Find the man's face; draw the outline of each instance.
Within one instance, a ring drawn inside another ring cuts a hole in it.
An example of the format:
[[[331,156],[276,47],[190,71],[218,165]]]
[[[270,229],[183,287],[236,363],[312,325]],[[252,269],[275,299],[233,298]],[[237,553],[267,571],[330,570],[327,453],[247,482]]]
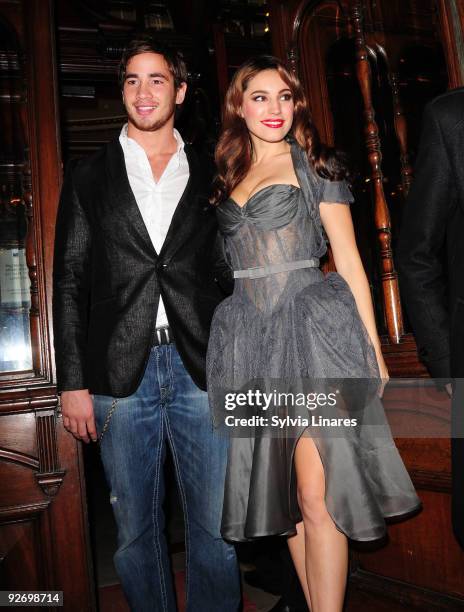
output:
[[[181,104],[185,98],[186,84],[182,83],[179,89],[175,90],[174,79],[163,56],[152,52],[145,52],[132,57],[126,65],[126,74],[123,89],[123,99],[127,114],[129,124],[142,131],[156,131],[169,122],[174,122],[174,115],[176,104]]]

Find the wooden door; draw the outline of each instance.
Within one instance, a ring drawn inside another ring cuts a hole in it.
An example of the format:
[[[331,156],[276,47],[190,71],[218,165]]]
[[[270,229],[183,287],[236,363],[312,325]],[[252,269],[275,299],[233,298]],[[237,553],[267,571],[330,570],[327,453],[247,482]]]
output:
[[[88,544],[83,472],[79,446],[64,430],[58,414],[53,359],[51,316],[52,260],[55,216],[61,181],[61,165],[57,111],[53,8],[53,0],[0,1],[0,13],[0,334],[0,590],[51,590],[64,592],[64,610],[94,610],[94,600]]]

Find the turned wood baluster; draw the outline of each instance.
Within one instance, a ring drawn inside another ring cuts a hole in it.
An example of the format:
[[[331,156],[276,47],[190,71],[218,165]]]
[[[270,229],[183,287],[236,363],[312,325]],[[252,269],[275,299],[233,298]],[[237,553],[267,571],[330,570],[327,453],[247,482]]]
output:
[[[26,261],[28,269],[30,281],[31,306],[29,315],[32,351],[32,363],[33,369],[36,374],[41,374],[41,346],[40,321],[39,298],[39,289],[37,263],[36,256],[36,237],[34,221],[34,214],[32,198],[32,186],[30,164],[28,160],[24,163],[22,176],[23,180],[23,194],[27,223],[26,248]]]
[[[351,17],[355,34],[356,55],[357,61],[356,70],[364,104],[365,134],[373,186],[375,213],[375,223],[380,244],[381,268],[381,273],[387,328],[390,340],[394,343],[399,343],[403,333],[403,325],[397,274],[394,267],[391,245],[391,222],[383,188],[383,177],[381,167],[381,150],[371,93],[371,73],[362,24],[362,8],[360,2],[354,2],[351,8]]]
[[[400,97],[398,83],[398,74],[395,72],[389,72],[389,79],[392,91],[394,119],[395,130],[400,150],[401,175],[404,198],[408,195],[409,190],[412,180],[413,172],[409,156],[407,145],[407,125]]]

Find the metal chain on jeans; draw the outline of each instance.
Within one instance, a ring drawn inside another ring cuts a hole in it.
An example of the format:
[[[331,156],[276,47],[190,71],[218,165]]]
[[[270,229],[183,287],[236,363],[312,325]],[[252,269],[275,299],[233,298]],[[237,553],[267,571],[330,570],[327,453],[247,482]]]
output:
[[[99,441],[100,443],[104,435],[108,428],[109,424],[117,405],[118,401],[118,399],[113,399],[110,409],[109,409],[107,414],[105,420],[101,433],[99,437]]]

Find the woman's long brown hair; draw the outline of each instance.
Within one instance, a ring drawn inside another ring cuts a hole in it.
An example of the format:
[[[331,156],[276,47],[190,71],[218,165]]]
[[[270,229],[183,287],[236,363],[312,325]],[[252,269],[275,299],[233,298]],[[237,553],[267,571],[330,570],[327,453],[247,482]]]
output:
[[[294,117],[290,133],[300,146],[306,150],[309,159],[319,176],[332,180],[341,180],[347,177],[344,155],[322,144],[315,126],[312,121],[305,95],[298,79],[285,66],[281,61],[271,55],[262,55],[248,60],[237,70],[228,89],[224,104],[222,129],[215,152],[217,173],[213,186],[212,204],[217,204],[228,197],[233,190],[246,176],[251,166],[252,156],[252,144],[245,121],[240,114],[244,93],[250,81],[259,73],[266,70],[276,70],[282,79],[288,86],[292,94],[294,103]]]

